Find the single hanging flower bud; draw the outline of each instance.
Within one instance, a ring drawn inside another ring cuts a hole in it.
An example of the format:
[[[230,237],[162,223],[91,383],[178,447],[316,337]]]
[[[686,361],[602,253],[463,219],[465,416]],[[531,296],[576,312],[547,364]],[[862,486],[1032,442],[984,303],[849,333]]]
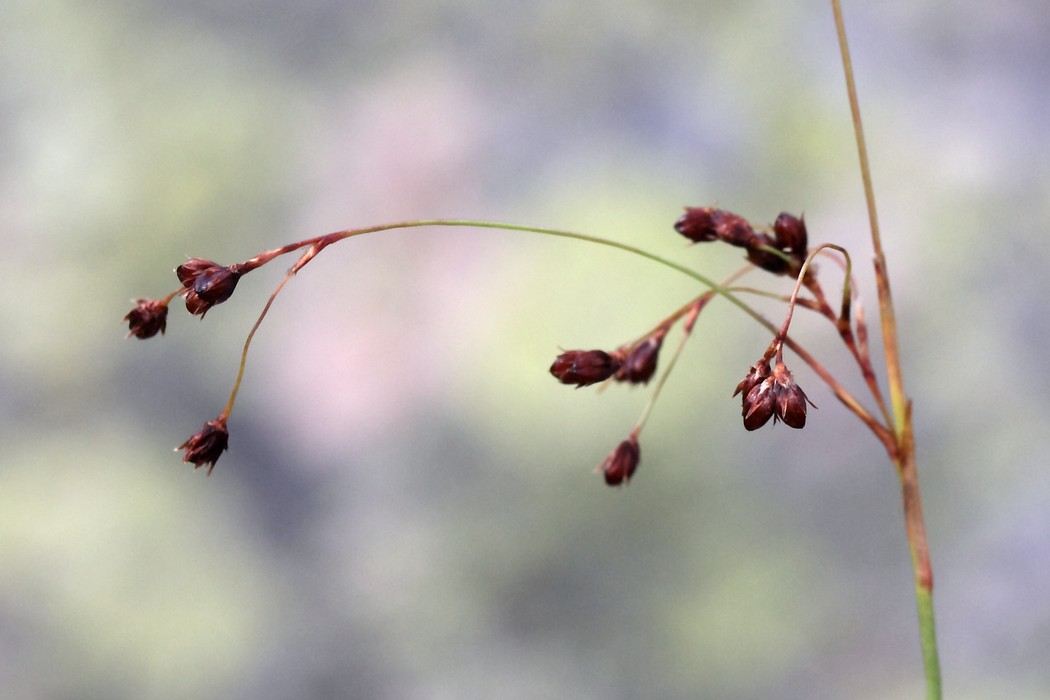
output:
[[[640,448],[636,438],[633,434],[623,441],[608,455],[599,468],[603,475],[607,485],[616,486],[628,483],[637,469],[640,458]]]
[[[128,337],[133,335],[140,339],[146,339],[165,332],[168,307],[166,301],[158,300],[139,299],[136,306],[123,319],[129,322],[129,329]]]
[[[808,399],[803,391],[794,380],[792,375],[783,363],[778,363],[773,371],[772,379],[775,385],[774,390],[776,396],[775,407],[775,415],[787,425],[796,429],[805,427]]]
[[[228,441],[229,435],[224,415],[216,419],[205,423],[202,429],[189,438],[175,450],[187,450],[182,461],[195,464],[196,469],[206,464],[210,464],[206,474],[210,475],[215,464],[223,452],[228,449]]]
[[[231,297],[242,273],[233,266],[222,266],[210,261],[199,259],[192,259],[175,269],[180,282],[188,289],[185,295],[186,308],[191,314],[204,316],[211,307],[227,300]]]
[[[774,274],[783,274],[789,271],[791,266],[788,261],[775,253],[762,249],[768,247],[779,249],[774,239],[766,233],[756,234],[752,246],[748,250],[747,258],[754,265]]]
[[[718,239],[718,234],[716,230],[716,226],[721,216],[720,210],[708,207],[698,208],[686,207],[685,212],[674,225],[676,231],[687,238],[697,243],[714,241]]]
[[[782,212],[777,218],[773,225],[777,248],[804,262],[807,253],[808,245],[808,235],[803,217],[796,217],[786,212]]]
[[[621,368],[624,358],[618,353],[609,354],[601,350],[592,350],[588,351],[572,350],[563,353],[556,358],[550,369],[550,373],[562,383],[582,387],[603,381],[614,375]]]
[[[768,422],[770,418],[774,416],[776,400],[775,385],[772,377],[768,377],[760,383],[752,387],[744,399],[743,412],[743,420],[745,428],[750,431],[760,428]]]
[[[637,384],[647,384],[655,372],[658,362],[659,354],[666,331],[661,329],[625,352],[623,364],[616,373],[616,380]]]

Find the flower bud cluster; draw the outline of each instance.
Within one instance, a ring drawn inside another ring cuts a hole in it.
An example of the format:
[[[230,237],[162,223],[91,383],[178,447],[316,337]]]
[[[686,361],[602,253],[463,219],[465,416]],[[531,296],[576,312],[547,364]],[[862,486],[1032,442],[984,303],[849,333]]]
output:
[[[783,212],[777,218],[772,227],[773,235],[755,230],[745,218],[737,214],[712,207],[693,208],[688,206],[675,225],[675,230],[696,243],[720,240],[731,245],[746,249],[748,260],[758,267],[775,274],[797,274],[808,253],[808,236],[803,218]]]
[[[751,368],[746,376],[737,386],[733,395],[742,394],[742,412],[744,427],[750,431],[760,428],[773,418],[774,424],[779,420],[793,428],[800,429],[805,427],[808,398],[795,381],[791,373],[782,362],[778,361],[771,370],[768,359],[762,358]]]
[[[572,350],[564,352],[556,358],[550,368],[550,372],[560,383],[582,387],[612,379],[616,381],[634,384],[647,384],[656,370],[666,328],[661,328],[632,345],[625,345],[611,352],[600,350]]]
[[[634,343],[622,346],[612,352],[597,350],[573,350],[564,352],[557,357],[550,368],[550,373],[562,383],[581,387],[609,380],[633,384],[647,384],[655,373],[664,338],[671,324],[666,323]],[[598,469],[609,486],[618,486],[628,483],[639,465],[640,453],[636,430],[610,453]]]

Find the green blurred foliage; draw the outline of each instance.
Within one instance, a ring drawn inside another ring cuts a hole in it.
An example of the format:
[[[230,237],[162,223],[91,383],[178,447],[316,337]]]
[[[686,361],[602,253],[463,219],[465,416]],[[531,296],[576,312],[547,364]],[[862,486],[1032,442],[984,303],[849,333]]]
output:
[[[173,305],[166,338],[125,341],[119,320],[137,297],[160,297],[176,288],[172,269],[189,255],[229,262],[324,231],[414,217],[477,217],[556,226],[629,241],[721,277],[738,265],[736,253],[688,246],[670,229],[682,206],[716,203],[762,222],[783,210],[805,211],[813,240],[843,243],[853,250],[871,321],[875,313],[859,179],[828,8],[771,2],[277,2],[9,0],[0,10],[0,234],[8,278],[0,309],[0,683],[5,698],[898,698],[920,694],[920,668],[910,580],[894,476],[877,446],[803,367],[793,369],[819,407],[802,433],[776,427],[746,435],[729,393],[768,343],[767,333],[718,303],[708,307],[642,437],[642,465],[629,489],[608,490],[591,471],[628,431],[649,394],[643,388],[567,389],[545,372],[559,347],[612,348],[641,334],[697,291],[688,279],[609,249],[506,232],[414,231],[356,239],[327,250],[287,286],[258,334],[231,427],[231,448],[208,480],[169,451],[223,408],[245,334],[287,264],[280,261],[242,281],[234,298],[198,322]],[[847,8],[917,420],[949,696],[1045,698],[1050,637],[1047,442],[1036,400],[1046,395],[1047,281],[1050,174],[1045,7],[1033,0],[970,8],[900,1]],[[847,373],[829,329],[801,318],[808,347]]]

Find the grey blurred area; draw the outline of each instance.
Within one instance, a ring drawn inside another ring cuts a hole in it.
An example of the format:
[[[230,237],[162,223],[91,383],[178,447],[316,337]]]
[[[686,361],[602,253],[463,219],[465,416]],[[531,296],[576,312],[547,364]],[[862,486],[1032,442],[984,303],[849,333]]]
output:
[[[0,306],[0,692],[5,699],[473,699],[904,698],[923,694],[915,612],[896,478],[878,444],[801,362],[787,356],[796,377],[818,406],[803,432],[777,426],[746,434],[731,391],[770,340],[766,331],[722,303],[706,309],[641,438],[642,465],[628,489],[608,489],[592,469],[628,433],[649,395],[645,388],[568,389],[546,373],[559,348],[611,348],[637,337],[698,292],[694,282],[640,258],[577,242],[495,231],[417,230],[362,237],[328,248],[287,285],[257,334],[230,427],[230,447],[209,479],[171,451],[225,406],[246,333],[292,260],[281,259],[243,279],[232,299],[197,320],[174,302],[165,337],[127,340],[120,320],[138,297],[162,297],[178,286],[171,270],[191,255],[231,264],[284,243],[340,229],[424,217],[493,219],[583,231],[650,249],[719,278],[737,267],[736,253],[687,245],[671,228],[683,205],[718,204],[764,224],[782,211],[805,212],[812,242],[837,242],[851,249],[876,343],[870,240],[830,11],[823,3],[623,1],[135,1],[6,0],[0,7],[0,235],[5,274]],[[978,4],[895,1],[846,5],[917,430],[948,698],[1050,697],[1050,479],[1044,399],[1048,392],[1050,224],[1050,16],[1041,0]],[[803,316],[806,345],[860,392],[860,384],[829,327]]]

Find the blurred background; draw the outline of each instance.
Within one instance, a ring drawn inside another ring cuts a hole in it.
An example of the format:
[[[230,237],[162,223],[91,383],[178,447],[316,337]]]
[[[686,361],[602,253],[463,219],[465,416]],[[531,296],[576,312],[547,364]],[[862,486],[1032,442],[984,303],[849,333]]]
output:
[[[608,489],[592,469],[630,430],[649,394],[644,388],[568,389],[547,375],[558,348],[612,348],[637,337],[698,292],[695,283],[638,257],[576,242],[497,231],[417,230],[357,238],[324,251],[284,290],[255,338],[226,453],[209,479],[171,452],[227,401],[244,337],[292,258],[282,259],[242,280],[234,297],[199,321],[174,302],[165,338],[126,339],[121,319],[138,297],[161,297],[178,286],[171,270],[190,255],[231,263],[294,240],[340,229],[419,217],[476,217],[582,231],[648,248],[718,278],[738,267],[738,252],[689,245],[670,228],[684,205],[718,204],[763,224],[783,210],[805,212],[812,242],[837,241],[853,251],[869,316],[875,317],[866,216],[830,10],[826,3],[640,1],[179,0],[6,0],[0,8],[0,227],[6,280],[0,306],[0,677],[5,699],[416,698],[903,698],[923,695],[915,609],[896,478],[878,444],[801,362],[787,360],[816,405],[805,430],[743,431],[733,388],[769,342],[768,333],[723,303],[709,305],[641,439],[642,463],[629,489]],[[1050,173],[1050,17],[1042,0],[971,4],[894,0],[846,5],[915,414],[948,698],[1050,698],[1050,440],[1039,404],[1048,396]],[[830,329],[801,314],[794,332],[853,387],[858,385]]]

